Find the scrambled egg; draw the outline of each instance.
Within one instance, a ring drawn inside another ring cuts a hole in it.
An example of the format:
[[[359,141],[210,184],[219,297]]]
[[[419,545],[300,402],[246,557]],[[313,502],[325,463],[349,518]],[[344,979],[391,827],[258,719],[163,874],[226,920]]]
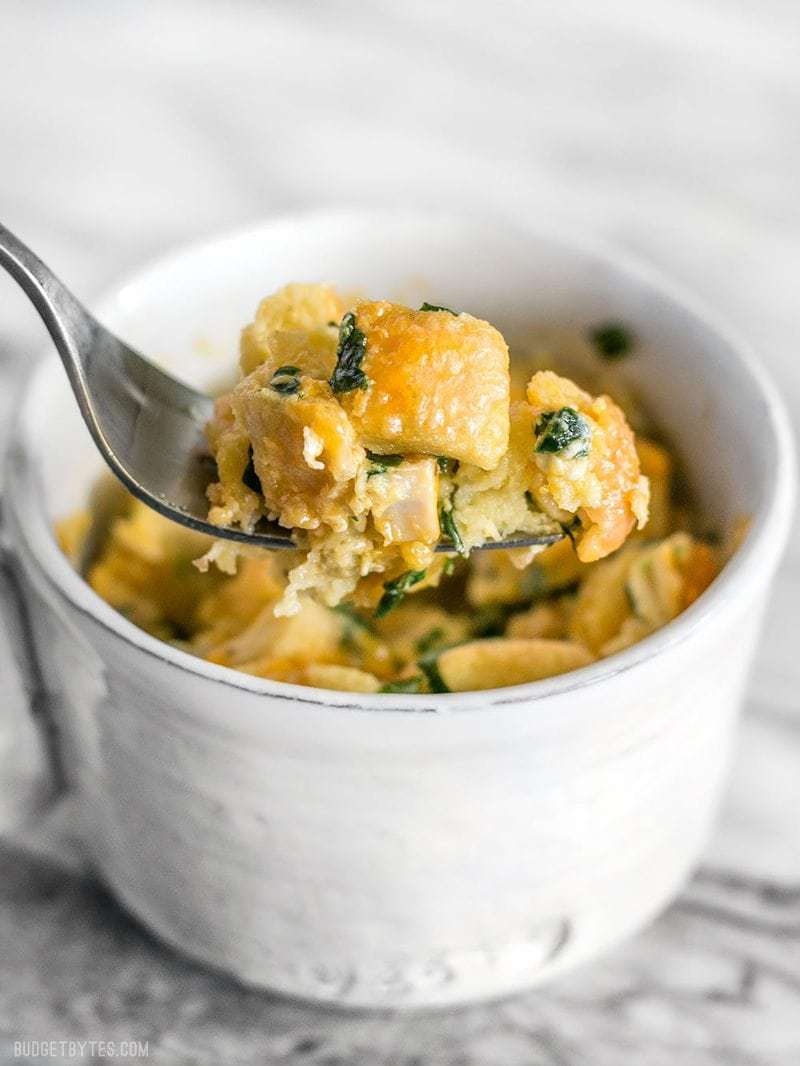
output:
[[[241,381],[218,402],[207,434],[219,473],[209,492],[211,522],[251,530],[263,516],[292,529],[298,550],[270,553],[210,540],[173,524],[129,498],[86,577],[97,593],[147,632],[216,663],[257,676],[314,687],[362,692],[466,691],[522,683],[575,669],[627,647],[676,617],[717,575],[725,553],[688,531],[687,513],[673,501],[674,462],[662,444],[633,433],[620,407],[607,396],[594,396],[547,368],[511,388],[507,343],[493,326],[472,316],[425,304],[419,311],[382,301],[345,302],[331,286],[295,284],[264,300],[241,338]],[[517,532],[568,534],[547,548],[469,553],[472,547]],[[63,549],[76,558],[90,521],[84,514],[67,519],[59,529]],[[440,537],[451,539],[454,552],[433,554]]]

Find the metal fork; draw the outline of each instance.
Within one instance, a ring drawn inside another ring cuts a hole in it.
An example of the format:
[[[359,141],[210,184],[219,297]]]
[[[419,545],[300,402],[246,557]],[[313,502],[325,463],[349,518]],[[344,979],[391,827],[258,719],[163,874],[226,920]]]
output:
[[[47,327],[62,360],[84,420],[103,458],[130,493],[169,519],[212,536],[274,549],[295,548],[290,532],[263,520],[254,532],[212,525],[207,521],[208,503],[206,488],[217,479],[216,465],[208,450],[204,429],[213,411],[212,399],[168,375],[103,327],[30,249],[0,224],[0,263],[25,291]],[[564,536],[563,532],[535,535],[521,534],[506,540],[487,543],[486,548],[503,548],[555,543]],[[436,550],[453,552],[453,542],[442,540]]]

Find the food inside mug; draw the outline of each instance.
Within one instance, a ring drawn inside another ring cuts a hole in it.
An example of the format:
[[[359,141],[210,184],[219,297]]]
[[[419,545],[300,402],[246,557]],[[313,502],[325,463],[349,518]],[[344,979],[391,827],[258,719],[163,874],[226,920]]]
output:
[[[632,644],[679,615],[717,575],[725,552],[697,534],[703,523],[676,499],[673,456],[629,396],[594,395],[560,373],[557,351],[510,359],[505,340],[494,326],[465,312],[426,303],[417,309],[374,299],[345,301],[332,286],[291,284],[263,301],[242,335],[239,382],[219,399],[207,434],[219,475],[209,492],[211,522],[251,531],[264,516],[292,530],[298,550],[271,552],[207,538],[175,525],[131,498],[114,520],[86,576],[97,593],[147,631],[209,660],[257,676],[316,687],[364,692],[466,691],[519,684],[575,669]],[[622,324],[605,322],[588,337],[599,369],[635,356],[635,336]],[[473,552],[475,546],[517,533],[534,534],[555,542],[534,548]],[[74,556],[90,519],[84,514],[60,525],[62,547]],[[452,545],[451,553],[433,550],[442,537]]]

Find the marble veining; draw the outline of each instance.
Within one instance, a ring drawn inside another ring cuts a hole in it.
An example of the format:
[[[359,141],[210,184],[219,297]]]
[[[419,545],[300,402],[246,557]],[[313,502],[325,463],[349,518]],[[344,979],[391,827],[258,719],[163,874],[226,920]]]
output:
[[[800,162],[800,10],[787,0],[635,1],[458,3],[265,2],[72,4],[5,4],[0,19],[4,59],[0,71],[0,218],[43,254],[87,299],[112,280],[168,247],[284,209],[328,203],[432,203],[561,217],[649,258],[714,305],[757,347],[785,391],[800,427],[800,373],[796,350],[800,223],[796,188]],[[495,1004],[426,1015],[337,1013],[251,992],[180,959],[145,933],[73,863],[69,821],[33,821],[21,832],[18,810],[34,801],[37,760],[5,642],[0,647],[0,1063],[12,1062],[14,1038],[148,1039],[152,1062],[401,1066],[796,1066],[800,1061],[800,667],[797,654],[800,538],[794,537],[773,596],[722,815],[699,870],[669,911],[612,955],[539,991]],[[9,282],[0,277],[0,442],[13,407],[13,395],[44,338],[34,314]]]

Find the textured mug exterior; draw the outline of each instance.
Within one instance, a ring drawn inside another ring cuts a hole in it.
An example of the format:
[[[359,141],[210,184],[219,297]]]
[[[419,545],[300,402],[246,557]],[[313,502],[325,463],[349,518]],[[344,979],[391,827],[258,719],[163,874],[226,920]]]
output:
[[[93,866],[131,911],[171,945],[246,982],[308,999],[375,1008],[435,1006],[495,997],[534,985],[603,951],[646,922],[673,896],[698,856],[717,807],[741,695],[769,585],[785,538],[791,507],[790,443],[778,411],[775,447],[782,467],[751,546],[685,616],[634,649],[565,677],[493,692],[381,698],[313,690],[250,678],[200,661],[142,634],[95,597],[59,555],[39,496],[43,465],[68,450],[61,439],[45,450],[41,433],[56,435],[61,422],[39,408],[68,409],[59,367],[43,368],[16,429],[7,467],[8,530],[23,572],[46,685],[53,695],[63,763],[77,808],[84,844]],[[336,252],[352,229],[354,252],[381,240],[336,217],[328,226]],[[213,262],[243,253],[234,240]],[[319,221],[306,226],[318,255]],[[575,251],[576,273],[595,278]],[[436,228],[418,218],[421,242]],[[664,319],[682,313],[664,298]],[[737,419],[728,418],[732,447]],[[60,484],[51,471],[51,495]]]
[[[671,897],[695,861],[714,814],[731,744],[734,720],[761,607],[746,602],[702,636],[594,685],[549,697],[546,715],[536,699],[462,712],[338,709],[215,683],[127,644],[96,621],[75,611],[23,555],[39,632],[46,632],[53,679],[60,677],[59,722],[88,855],[103,878],[141,920],[182,951],[250,983],[297,996],[365,1006],[415,1006],[455,1003],[514,992],[599,953],[641,925]]]

